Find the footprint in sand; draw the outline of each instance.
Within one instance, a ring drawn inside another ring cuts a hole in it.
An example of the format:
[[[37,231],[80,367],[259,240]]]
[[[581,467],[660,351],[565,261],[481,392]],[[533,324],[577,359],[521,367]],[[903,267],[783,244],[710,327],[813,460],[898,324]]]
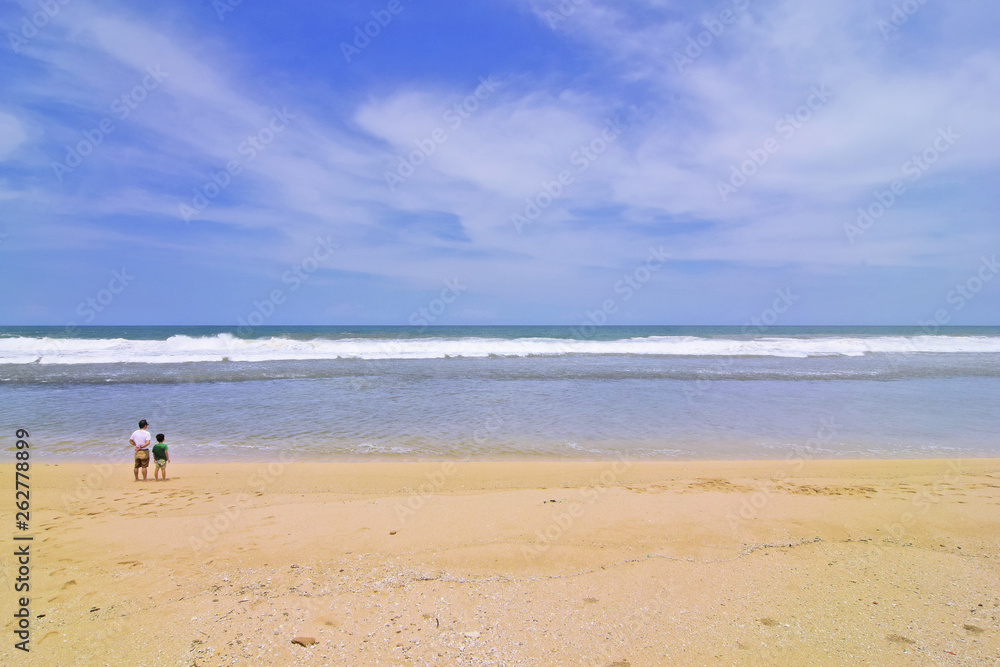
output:
[[[62,585],[62,590],[64,590],[71,586],[75,586],[78,583],[74,580],[69,580]]]
[[[891,642],[896,643],[909,644],[911,645],[916,643],[915,641],[904,636],[896,634],[889,634],[886,638]]]

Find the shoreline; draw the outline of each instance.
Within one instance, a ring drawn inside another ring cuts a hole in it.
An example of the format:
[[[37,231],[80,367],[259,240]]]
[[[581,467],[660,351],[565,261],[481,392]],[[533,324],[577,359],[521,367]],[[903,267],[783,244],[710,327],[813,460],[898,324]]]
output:
[[[283,463],[170,463],[166,482],[135,483],[128,463],[38,464],[31,465],[31,622],[33,658],[47,664],[259,664],[597,664],[796,664],[989,662],[1000,658],[1000,546],[995,529],[1000,503],[1000,458],[733,461],[595,461]],[[135,641],[134,619],[157,619],[156,642]],[[3,464],[0,479],[13,499],[13,464]],[[0,645],[0,662],[16,662],[11,641]],[[15,566],[10,554],[1,560],[8,582]],[[13,502],[0,505],[0,514],[14,522]],[[290,643],[296,635],[315,638],[309,647]],[[13,618],[3,625],[12,638]]]
[[[465,458],[445,456],[421,458],[410,458],[403,456],[366,455],[362,457],[324,458],[298,457],[293,458],[277,456],[256,458],[196,457],[177,462],[178,465],[253,465],[276,463],[286,465],[383,465],[410,464],[414,465],[467,464],[521,464],[525,465],[544,464],[601,464],[619,462],[641,465],[724,465],[729,464],[754,466],[763,464],[838,463],[952,461],[981,461],[1000,460],[998,455],[919,456],[887,457],[883,456],[830,458],[793,456],[785,458],[631,458],[623,454],[609,456],[605,458],[591,457],[554,457],[544,453],[532,458],[516,455],[505,457],[489,458],[485,457]],[[47,456],[39,457],[35,452],[32,457],[33,465],[46,466],[110,465],[115,466],[132,466],[132,459],[119,457],[97,463],[93,458],[79,458],[57,455],[54,459]],[[0,467],[13,464],[0,462]],[[176,446],[179,452],[182,447]]]

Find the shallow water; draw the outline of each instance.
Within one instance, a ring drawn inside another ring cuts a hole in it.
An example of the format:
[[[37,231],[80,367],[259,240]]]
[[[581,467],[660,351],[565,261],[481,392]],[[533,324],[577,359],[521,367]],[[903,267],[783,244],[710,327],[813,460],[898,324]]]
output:
[[[3,446],[13,447],[13,429],[28,428],[38,460],[129,460],[128,437],[140,417],[150,420],[153,432],[165,432],[175,460],[434,458],[605,458],[668,459],[972,457],[1000,455],[1000,328],[953,329],[933,337],[909,328],[776,328],[757,335],[734,328],[603,327],[587,334],[567,327],[413,328],[268,328],[245,337],[221,328],[101,328],[68,333],[59,329],[0,329],[0,394],[7,425]]]

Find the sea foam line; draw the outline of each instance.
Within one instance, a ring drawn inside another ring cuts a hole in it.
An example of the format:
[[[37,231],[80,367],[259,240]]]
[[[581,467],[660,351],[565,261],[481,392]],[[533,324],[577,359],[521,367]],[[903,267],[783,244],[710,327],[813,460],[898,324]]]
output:
[[[686,336],[656,336],[603,341],[544,338],[451,338],[437,337],[396,339],[380,338],[359,338],[298,340],[284,337],[241,339],[225,333],[206,337],[173,336],[165,340],[151,340],[11,337],[0,339],[0,364],[81,364],[237,362],[356,359],[420,359],[588,355],[770,357],[862,356],[868,354],[943,353],[1000,354],[1000,336],[887,336],[853,337],[822,336],[812,337],[705,338]]]

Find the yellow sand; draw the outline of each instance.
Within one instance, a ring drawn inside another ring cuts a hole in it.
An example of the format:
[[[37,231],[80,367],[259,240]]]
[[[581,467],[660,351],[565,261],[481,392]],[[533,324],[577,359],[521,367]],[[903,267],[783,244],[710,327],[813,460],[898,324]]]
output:
[[[4,523],[12,533],[35,536],[31,546],[31,654],[16,652],[13,614],[5,611],[0,664],[69,665],[634,665],[707,664],[807,665],[878,664],[997,664],[1000,652],[1000,459],[967,460],[644,463],[608,462],[268,464],[170,464],[170,481],[133,483],[130,465],[32,465],[31,528],[22,534],[14,528],[13,465],[1,466]],[[4,549],[5,610],[15,608],[13,541]],[[313,646],[292,645],[295,636],[316,638]]]

